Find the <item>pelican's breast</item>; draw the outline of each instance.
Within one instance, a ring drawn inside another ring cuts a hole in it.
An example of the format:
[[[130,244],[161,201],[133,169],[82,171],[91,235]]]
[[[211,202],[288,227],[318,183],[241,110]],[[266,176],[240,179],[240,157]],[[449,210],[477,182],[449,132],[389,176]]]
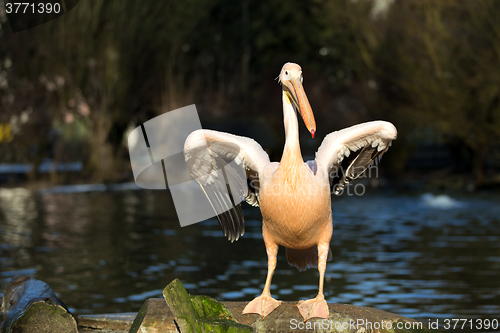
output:
[[[286,168],[277,168],[273,178],[263,184],[260,196],[260,204],[264,226],[275,239],[278,244],[291,248],[305,248],[315,245],[322,234],[331,227],[331,203],[328,184],[325,185],[323,179],[316,177],[306,165],[302,164],[301,166],[291,170]]]

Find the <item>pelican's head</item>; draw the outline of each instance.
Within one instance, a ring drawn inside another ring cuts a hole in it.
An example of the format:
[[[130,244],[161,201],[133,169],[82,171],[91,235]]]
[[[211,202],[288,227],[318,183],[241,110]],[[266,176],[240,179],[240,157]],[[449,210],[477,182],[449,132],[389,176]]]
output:
[[[306,126],[314,139],[314,137],[316,130],[316,124],[312,110],[302,85],[303,79],[301,67],[297,64],[293,63],[286,63],[283,67],[279,76],[279,80],[283,86],[283,90],[289,99],[294,104],[296,109],[300,112]]]

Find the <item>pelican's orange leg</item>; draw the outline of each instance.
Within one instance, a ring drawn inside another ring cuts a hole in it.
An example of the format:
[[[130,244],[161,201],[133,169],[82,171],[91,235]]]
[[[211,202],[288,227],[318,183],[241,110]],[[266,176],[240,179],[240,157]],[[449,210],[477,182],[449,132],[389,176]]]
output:
[[[318,294],[316,298],[303,301],[300,301],[297,306],[299,310],[305,321],[311,318],[316,317],[328,319],[329,317],[329,309],[323,293],[324,278],[324,274],[326,269],[326,263],[328,255],[329,247],[329,243],[322,243],[318,245],[318,270],[320,275],[319,284],[319,289]]]
[[[242,313],[242,314],[255,313],[260,314],[264,318],[282,303],[272,297],[270,291],[272,277],[276,266],[278,249],[278,244],[272,241],[268,235],[268,234],[263,226],[263,236],[266,248],[268,259],[268,271],[265,285],[261,296],[257,297],[253,300],[247,304]]]

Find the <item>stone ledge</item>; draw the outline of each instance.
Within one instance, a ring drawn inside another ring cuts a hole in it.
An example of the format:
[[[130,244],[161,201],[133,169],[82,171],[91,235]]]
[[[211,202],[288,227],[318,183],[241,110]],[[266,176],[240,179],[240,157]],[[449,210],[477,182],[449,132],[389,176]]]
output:
[[[341,304],[328,304],[330,311],[330,321],[326,329],[324,319],[312,319],[304,324],[303,320],[296,306],[296,302],[284,302],[268,316],[264,320],[257,314],[240,315],[247,302],[221,302],[228,308],[239,323],[251,326],[257,332],[335,332],[354,333],[383,332],[447,332],[443,330],[433,330],[429,329],[417,330],[406,329],[398,330],[384,330],[366,327],[357,327],[353,330],[352,325],[346,329],[335,330],[335,322],[338,326],[345,322],[361,320],[365,320],[370,323],[391,322],[395,329],[396,322],[408,323],[419,322],[413,319],[373,308]],[[153,298],[146,300],[141,311],[145,310],[145,319],[149,324],[142,329],[141,333],[177,333],[173,315],[163,298]],[[135,314],[105,314],[101,315],[82,315],[77,318],[80,326],[80,332],[89,332],[91,328],[94,333],[109,332],[118,333],[127,332],[135,318]]]

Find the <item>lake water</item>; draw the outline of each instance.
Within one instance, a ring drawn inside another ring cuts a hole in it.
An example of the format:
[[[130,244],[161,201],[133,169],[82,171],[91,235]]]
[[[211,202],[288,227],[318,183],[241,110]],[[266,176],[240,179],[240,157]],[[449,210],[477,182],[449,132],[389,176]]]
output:
[[[172,200],[167,191],[121,190],[103,191],[106,186],[88,187],[64,187],[42,192],[33,192],[23,189],[0,189],[0,285],[2,292],[13,275],[25,274],[47,282],[75,314],[137,311],[148,297],[161,297],[161,290],[173,279],[179,278],[190,293],[210,295],[220,300],[250,300],[261,292],[267,271],[267,259],[261,232],[260,210],[244,205],[246,235],[232,245],[224,237],[215,219],[183,228],[179,226]],[[333,259],[327,266],[325,289],[326,301],[373,307],[422,320],[430,318],[500,318],[500,192],[431,194],[388,192],[372,192],[359,196],[333,197],[334,234],[332,244]],[[287,302],[316,296],[319,276],[317,270],[298,271],[288,266],[281,248],[272,287],[272,295]]]

